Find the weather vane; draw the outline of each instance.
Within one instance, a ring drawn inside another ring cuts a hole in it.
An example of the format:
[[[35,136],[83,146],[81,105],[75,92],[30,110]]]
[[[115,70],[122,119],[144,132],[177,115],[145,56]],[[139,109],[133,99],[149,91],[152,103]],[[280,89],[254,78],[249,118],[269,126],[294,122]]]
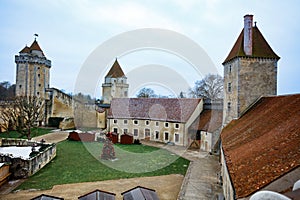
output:
[[[38,34],[36,33],[34,35],[35,37],[35,41],[38,36]]]

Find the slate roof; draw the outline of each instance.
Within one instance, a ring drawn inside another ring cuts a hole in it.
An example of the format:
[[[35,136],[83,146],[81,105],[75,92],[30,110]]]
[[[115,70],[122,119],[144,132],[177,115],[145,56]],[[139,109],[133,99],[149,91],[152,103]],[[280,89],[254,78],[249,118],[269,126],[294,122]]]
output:
[[[222,126],[222,124],[223,110],[216,110],[206,109],[201,112],[201,113],[192,124],[189,129],[194,130],[199,130],[206,131],[212,133],[214,132]]]
[[[252,43],[253,41],[252,48],[252,56],[247,56],[244,51],[243,44],[244,46],[244,29],[243,29],[234,45],[229,54],[223,63],[224,64],[238,57],[246,57],[265,58],[275,59],[279,60],[280,58],[272,49],[267,42],[259,30],[255,25],[252,30]]]
[[[64,200],[64,198],[57,197],[49,195],[43,194],[40,195],[31,199],[32,200]]]
[[[27,45],[18,53],[30,53],[34,50],[36,50],[42,52],[43,57],[44,55],[44,54],[37,41],[35,39],[33,43],[32,43],[30,47],[27,46]]]
[[[131,189],[120,194],[123,195],[123,200],[159,200],[159,199],[155,191],[155,190],[147,188],[141,186],[137,186],[137,187]]]
[[[114,98],[111,103],[111,107],[108,114],[108,118],[112,119],[113,118],[118,119],[116,118],[123,119],[144,119],[161,121],[180,122],[187,122],[198,105],[202,99],[174,98]]]
[[[236,194],[236,198],[246,197],[267,185],[290,171],[300,167],[300,94],[269,97],[263,97],[255,104],[243,115],[238,119],[231,122],[222,130],[221,137],[223,149],[225,156],[226,163]]]
[[[80,200],[105,200],[103,199],[108,200],[115,200],[115,198],[116,194],[100,190],[97,189],[97,190],[91,192],[86,194],[79,197],[77,198]]]
[[[105,77],[115,78],[124,77],[125,75],[117,60],[118,59],[116,59],[110,70]]]

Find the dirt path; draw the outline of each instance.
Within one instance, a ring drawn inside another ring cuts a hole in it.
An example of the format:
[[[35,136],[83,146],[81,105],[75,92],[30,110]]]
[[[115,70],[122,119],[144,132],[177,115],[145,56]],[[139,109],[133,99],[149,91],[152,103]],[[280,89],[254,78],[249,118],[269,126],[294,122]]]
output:
[[[37,137],[32,138],[32,140],[40,142],[43,138],[47,143],[57,143],[61,141],[66,140],[69,134],[68,132],[62,131],[54,131],[56,132],[52,132],[48,134],[39,136]]]
[[[38,196],[42,194],[46,194],[50,195],[64,198],[66,200],[73,200],[78,199],[78,197],[97,189],[106,191],[111,192],[116,194],[116,200],[122,200],[121,193],[125,191],[140,185],[141,186],[149,188],[156,190],[160,200],[173,200],[177,199],[181,186],[184,176],[180,175],[163,175],[165,176],[147,177],[126,179],[114,180],[103,181],[86,183],[81,183],[58,185],[54,186],[51,190],[35,191],[21,191],[0,196],[0,199],[6,200],[25,199],[30,199],[34,197]]]

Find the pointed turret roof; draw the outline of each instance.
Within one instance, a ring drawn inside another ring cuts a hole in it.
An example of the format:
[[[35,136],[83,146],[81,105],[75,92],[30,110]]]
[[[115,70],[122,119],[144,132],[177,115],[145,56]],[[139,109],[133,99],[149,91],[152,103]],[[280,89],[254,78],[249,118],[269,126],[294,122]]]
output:
[[[32,52],[34,50],[42,52],[43,57],[44,56],[43,52],[38,43],[36,40],[36,38],[32,44],[31,43],[30,50]]]
[[[30,49],[27,45],[18,53],[30,53]]]
[[[279,60],[280,58],[272,49],[267,42],[259,30],[255,25],[252,30],[252,34],[253,40],[252,38],[253,44],[252,42],[253,51],[251,56],[246,55],[243,48],[244,44],[244,29],[243,29],[234,45],[229,54],[223,63],[224,64],[229,61],[230,61],[235,58],[240,57],[247,57],[264,58],[268,58],[275,59]]]
[[[109,77],[114,78],[124,77],[125,75],[122,69],[117,60],[118,59],[116,59],[110,70],[105,77]]]

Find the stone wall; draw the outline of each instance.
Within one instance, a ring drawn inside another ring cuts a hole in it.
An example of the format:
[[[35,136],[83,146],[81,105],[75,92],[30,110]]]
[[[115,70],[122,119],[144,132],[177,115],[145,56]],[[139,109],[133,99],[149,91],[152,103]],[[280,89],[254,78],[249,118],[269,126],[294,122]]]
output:
[[[17,157],[13,157],[9,155],[0,155],[0,162],[9,163],[11,163],[10,168],[13,177],[18,178],[25,178],[30,176],[34,174],[42,168],[52,160],[56,155],[56,144],[44,144],[26,140],[20,139],[1,139],[0,142],[1,140],[0,146],[4,147],[5,146],[33,146],[33,144],[40,145],[46,145],[42,152],[37,152],[36,155],[28,159],[24,159]]]
[[[255,102],[259,97],[269,95],[277,95],[277,60],[273,59],[253,58],[237,58],[232,61],[225,64],[224,67],[224,103],[223,124],[225,125],[233,119],[238,118],[251,104]]]
[[[124,130],[133,135],[135,140],[136,139],[147,139],[152,141],[165,142],[163,143],[170,142],[168,141],[173,142],[178,145],[184,145],[185,125],[185,123],[169,122],[152,120],[124,119],[108,119],[108,131],[113,133],[115,129],[117,129],[117,133],[119,133],[119,138],[124,132]],[[177,143],[175,140],[175,134],[178,134],[179,140]],[[149,136],[145,136],[146,129],[149,129]],[[168,137],[166,140],[165,135],[167,133],[168,133]],[[158,134],[158,137],[155,135]],[[136,135],[134,134],[137,133]]]
[[[235,198],[235,193],[232,185],[230,176],[227,169],[225,157],[222,148],[221,150],[221,172],[222,180],[223,190],[223,194],[226,200],[234,200]]]

